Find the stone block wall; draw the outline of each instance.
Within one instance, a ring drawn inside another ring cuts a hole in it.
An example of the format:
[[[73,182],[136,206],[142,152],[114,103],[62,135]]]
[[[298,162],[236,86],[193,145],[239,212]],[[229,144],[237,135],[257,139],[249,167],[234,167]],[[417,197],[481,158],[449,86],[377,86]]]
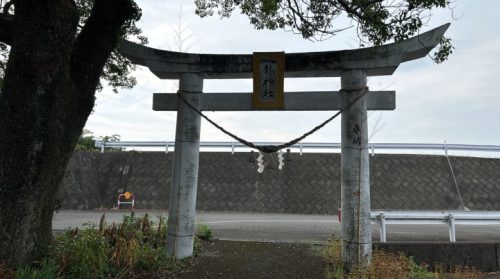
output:
[[[267,165],[264,172],[260,174],[256,171],[255,154],[247,153],[228,153],[206,152],[200,154],[197,209],[207,211],[273,212],[282,213],[335,214],[340,206],[340,154],[303,154],[291,153],[282,171],[277,170],[277,156],[266,155],[264,159]],[[90,209],[102,207],[108,208],[115,206],[118,193],[126,191],[134,192],[136,200],[136,207],[140,209],[167,209],[171,179],[173,153],[155,152],[121,152],[95,153],[75,152],[71,160],[59,194],[64,209]],[[373,209],[457,209],[460,205],[460,199],[446,157],[427,155],[391,155],[377,154],[370,157],[371,201]],[[464,205],[473,210],[500,210],[500,159],[494,159],[463,157],[450,157]]]
[[[64,178],[58,194],[61,207],[64,209],[91,209],[101,207],[101,197],[99,189],[101,186],[98,180],[98,169],[96,165],[98,153],[74,152],[68,164]]]

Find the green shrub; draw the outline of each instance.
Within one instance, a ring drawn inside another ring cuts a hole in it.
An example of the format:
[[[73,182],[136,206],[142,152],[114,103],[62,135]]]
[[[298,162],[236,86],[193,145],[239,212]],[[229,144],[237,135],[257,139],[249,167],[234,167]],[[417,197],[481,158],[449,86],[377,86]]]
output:
[[[90,278],[103,277],[109,272],[109,253],[110,245],[104,236],[92,225],[86,224],[82,230],[77,229],[71,230],[55,238],[54,249],[54,256],[56,260],[60,265],[61,273],[71,278]]]
[[[59,267],[53,259],[45,259],[42,263],[40,268],[38,269],[28,266],[22,266],[17,269],[15,279],[53,279],[59,277]]]
[[[151,271],[165,273],[183,268],[186,261],[174,261],[167,256],[166,249],[167,227],[165,218],[160,217],[157,226],[146,213],[143,217],[136,217],[133,212],[130,216],[124,216],[122,223],[107,225],[104,214],[97,228],[94,224],[85,224],[82,229],[74,229],[55,236],[49,259],[45,260],[42,264],[17,268],[14,275],[14,270],[0,264],[0,278],[25,278],[29,279],[62,278],[125,278]],[[207,227],[204,231],[205,235],[211,234]]]

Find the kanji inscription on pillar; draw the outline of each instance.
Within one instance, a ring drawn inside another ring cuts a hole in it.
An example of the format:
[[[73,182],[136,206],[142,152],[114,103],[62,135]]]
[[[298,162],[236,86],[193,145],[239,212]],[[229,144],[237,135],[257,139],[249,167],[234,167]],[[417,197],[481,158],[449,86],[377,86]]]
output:
[[[284,109],[284,95],[283,91],[284,81],[284,52],[271,52],[267,53],[253,53],[253,107],[256,109]]]

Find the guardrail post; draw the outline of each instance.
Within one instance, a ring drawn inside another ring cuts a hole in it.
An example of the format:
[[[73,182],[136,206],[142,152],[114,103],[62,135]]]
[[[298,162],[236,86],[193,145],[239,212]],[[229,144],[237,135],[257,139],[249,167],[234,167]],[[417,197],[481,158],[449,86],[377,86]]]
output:
[[[386,230],[385,217],[384,213],[380,213],[379,217],[380,235],[380,242],[385,243],[386,241]]]
[[[193,254],[193,249],[195,229],[195,213],[197,190],[198,172],[201,117],[191,108],[179,100],[179,104],[177,114],[175,148],[173,163],[173,171],[169,202],[168,230],[167,245],[167,254],[176,259],[180,259],[188,257]],[[203,80],[201,76],[193,73],[187,73],[181,75],[179,88],[182,92],[193,93],[201,93],[203,89]],[[190,97],[186,93],[185,96],[186,100],[196,107],[198,104],[197,98]]]
[[[341,76],[341,85],[343,92],[344,104],[354,103],[342,112],[341,121],[341,184],[342,232],[342,257],[345,270],[350,271],[369,266],[371,259],[372,240],[371,235],[370,204],[369,163],[368,137],[366,95],[362,95],[366,89],[366,73],[357,70],[343,72]]]
[[[168,154],[169,152],[169,143],[167,142],[165,147],[166,149],[165,148],[165,153]]]
[[[449,227],[449,232],[450,242],[456,242],[455,225],[455,218],[453,213],[449,213],[448,219],[447,219]]]
[[[444,145],[442,146],[444,146],[445,156],[448,156],[448,147],[446,141],[444,141]]]
[[[104,153],[105,149],[105,142],[102,142],[100,150],[101,153]]]

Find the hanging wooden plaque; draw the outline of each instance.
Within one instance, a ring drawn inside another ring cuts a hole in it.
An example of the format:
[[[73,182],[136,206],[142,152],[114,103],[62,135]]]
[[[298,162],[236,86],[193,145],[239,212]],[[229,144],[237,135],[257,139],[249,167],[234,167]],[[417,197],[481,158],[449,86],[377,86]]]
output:
[[[284,109],[284,70],[285,66],[284,62],[285,56],[284,52],[270,52],[262,53],[253,53],[253,96],[252,100],[254,109]]]

